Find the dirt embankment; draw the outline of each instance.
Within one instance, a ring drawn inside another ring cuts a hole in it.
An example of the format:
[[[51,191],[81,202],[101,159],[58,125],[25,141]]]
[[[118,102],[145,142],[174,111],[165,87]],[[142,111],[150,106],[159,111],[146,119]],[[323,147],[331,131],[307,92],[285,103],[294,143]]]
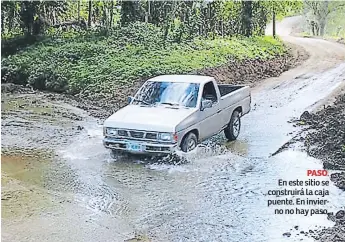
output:
[[[226,65],[218,67],[204,69],[196,72],[196,74],[206,75],[215,77],[219,83],[246,84],[251,86],[255,86],[259,80],[265,79],[271,77],[276,77],[288,70],[298,65],[308,58],[308,54],[302,47],[288,43],[287,45],[289,52],[289,54],[279,57],[273,59],[265,60],[256,59],[252,60],[235,61],[231,61]]]
[[[296,45],[288,44],[288,52],[286,55],[267,60],[254,59],[252,60],[242,60],[244,61],[234,60],[229,62],[225,65],[195,71],[189,74],[209,75],[215,77],[219,83],[238,84],[244,84],[254,86],[260,81],[269,77],[276,77],[285,71],[298,65],[309,57],[308,56],[307,52],[302,48]],[[113,95],[104,97],[101,93],[87,94],[87,97],[83,96],[78,96],[80,97],[59,94],[35,91],[33,92],[42,94],[47,98],[54,101],[62,101],[87,111],[92,116],[96,118],[105,119],[115,112],[119,109],[127,105],[127,97],[134,95],[139,88],[147,80],[138,80],[129,85],[119,87],[119,89],[113,90]],[[19,93],[23,93],[30,92],[30,89],[21,87],[20,87],[10,83],[6,84],[2,84],[2,92]]]
[[[331,173],[331,179],[337,187],[345,191],[345,87],[341,94],[337,96],[335,102],[331,105],[326,106],[321,110],[315,113],[303,112],[299,121],[304,125],[308,125],[308,128],[303,132],[307,132],[304,140],[304,144],[309,155],[322,160],[323,162],[324,169],[341,171],[339,172]],[[334,226],[329,228],[325,228],[321,230],[314,231],[313,236],[317,241],[328,242],[341,241],[345,241],[345,210],[341,210],[334,214],[329,214],[328,219],[336,223]]]
[[[321,231],[316,231],[312,236],[315,240],[323,242],[341,242],[345,241],[345,210],[340,210],[334,215],[330,215],[329,214],[328,219],[336,223],[333,227],[329,228],[322,229]]]
[[[236,84],[245,84],[253,87],[262,80],[269,77],[276,77],[285,71],[298,65],[309,57],[308,53],[304,49],[299,46],[291,44],[287,44],[288,52],[286,55],[267,60],[256,59],[239,61],[240,60],[233,60],[224,65],[191,72],[190,74],[207,75],[215,77],[219,83]],[[105,119],[119,109],[127,105],[127,97],[135,94],[136,92],[146,80],[139,80],[130,85],[124,86],[114,91],[112,96],[97,98],[97,94],[88,98],[81,97],[80,98],[71,97],[78,102],[77,107],[88,111],[90,115],[98,118]]]
[[[301,117],[300,120],[309,126],[309,131],[306,136],[304,141],[308,154],[322,160],[325,169],[345,171],[345,92],[336,97],[336,100],[333,105],[330,105],[315,113],[309,113],[305,112]],[[331,178],[339,188],[345,190],[345,172],[331,174]]]

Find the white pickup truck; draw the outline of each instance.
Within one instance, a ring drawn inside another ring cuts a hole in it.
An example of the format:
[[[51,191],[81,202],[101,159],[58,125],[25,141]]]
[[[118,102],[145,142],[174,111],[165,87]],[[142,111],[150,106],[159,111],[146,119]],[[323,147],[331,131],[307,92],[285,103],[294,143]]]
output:
[[[224,134],[228,140],[235,140],[239,135],[241,124],[240,118],[251,110],[251,94],[248,86],[222,84],[218,85],[213,77],[196,75],[163,75],[147,80],[133,97],[129,97],[129,104],[112,115],[104,122],[104,136],[103,143],[105,147],[111,150],[113,155],[125,152],[139,154],[165,154],[172,153],[178,149],[187,152],[193,150],[199,143],[224,130]]]

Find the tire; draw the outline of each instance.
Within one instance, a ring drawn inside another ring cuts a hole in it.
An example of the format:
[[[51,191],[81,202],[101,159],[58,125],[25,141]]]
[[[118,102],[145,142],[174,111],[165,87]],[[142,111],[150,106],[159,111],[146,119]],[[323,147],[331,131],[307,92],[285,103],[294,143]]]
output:
[[[224,130],[224,133],[227,139],[230,141],[236,140],[239,135],[241,126],[240,114],[238,111],[234,111],[232,114],[230,121],[228,125]]]
[[[198,139],[195,133],[191,132],[187,134],[183,140],[180,147],[183,152],[189,152],[193,150],[197,147],[198,143]]]
[[[111,150],[110,153],[111,158],[114,159],[118,158],[119,156],[123,155],[123,152],[118,150]]]

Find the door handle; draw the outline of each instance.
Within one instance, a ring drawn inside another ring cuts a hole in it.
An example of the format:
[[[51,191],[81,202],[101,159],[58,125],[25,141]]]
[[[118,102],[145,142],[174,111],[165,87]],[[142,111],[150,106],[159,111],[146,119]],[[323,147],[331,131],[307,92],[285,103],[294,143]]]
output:
[[[217,113],[219,113],[223,110],[218,110]]]

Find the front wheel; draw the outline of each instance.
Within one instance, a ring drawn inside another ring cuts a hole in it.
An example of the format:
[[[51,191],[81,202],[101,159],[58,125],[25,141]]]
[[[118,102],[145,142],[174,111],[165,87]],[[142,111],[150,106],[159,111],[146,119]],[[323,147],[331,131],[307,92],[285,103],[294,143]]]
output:
[[[111,150],[110,153],[111,158],[114,159],[118,158],[118,157],[123,155],[124,153],[122,151],[118,150]]]
[[[241,125],[240,114],[238,111],[234,111],[231,117],[230,121],[228,125],[224,130],[224,133],[227,139],[230,141],[236,140],[240,132]]]
[[[191,131],[183,140],[181,146],[181,150],[184,152],[188,152],[194,150],[197,146],[198,144],[198,140],[196,135],[192,132]]]

